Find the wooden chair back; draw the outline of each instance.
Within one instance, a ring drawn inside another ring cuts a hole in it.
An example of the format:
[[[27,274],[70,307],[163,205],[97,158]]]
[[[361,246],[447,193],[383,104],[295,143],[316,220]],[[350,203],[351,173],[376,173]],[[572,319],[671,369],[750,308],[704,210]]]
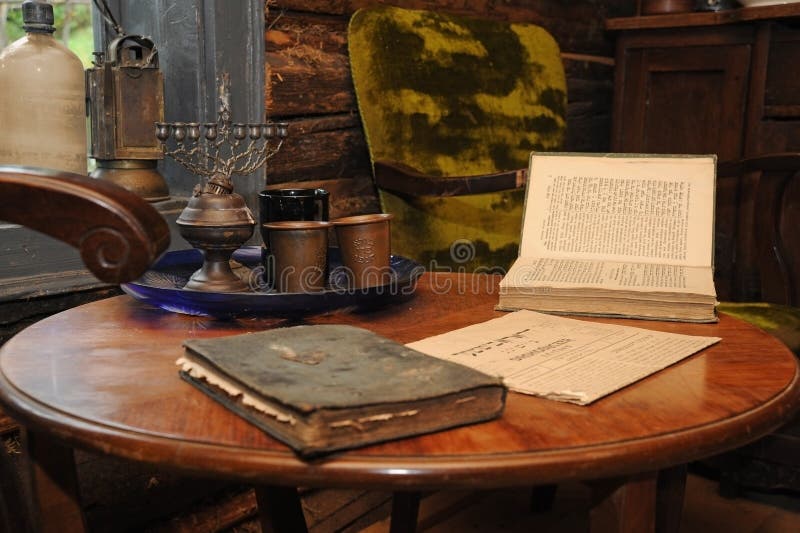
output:
[[[167,223],[154,207],[137,195],[109,182],[70,173],[16,166],[0,166],[0,220],[20,224],[65,242],[79,249],[83,262],[90,271],[102,281],[115,284],[135,280],[167,249],[170,241],[170,233]]]
[[[0,220],[20,224],[65,242],[79,249],[83,261],[89,270],[101,280],[110,283],[121,283],[137,279],[168,248],[171,233],[166,222],[156,209],[137,195],[111,183],[69,173],[15,166],[0,166]],[[4,451],[0,458],[0,531],[18,531],[24,533],[35,529],[25,502],[29,499],[22,493],[28,489],[17,477],[16,469],[10,462],[10,458]]]
[[[779,153],[755,157],[729,163],[721,163],[718,168],[715,246],[716,250],[715,266],[718,295],[721,300],[744,301],[760,301],[795,306],[800,305],[800,239],[797,232],[800,227],[800,153]]]

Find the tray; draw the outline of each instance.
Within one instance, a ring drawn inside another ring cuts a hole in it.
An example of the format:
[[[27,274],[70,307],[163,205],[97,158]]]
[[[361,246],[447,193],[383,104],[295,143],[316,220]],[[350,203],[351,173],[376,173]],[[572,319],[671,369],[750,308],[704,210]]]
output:
[[[421,264],[401,256],[392,256],[390,263],[392,271],[391,281],[385,285],[363,289],[347,289],[344,274],[336,272],[341,263],[338,248],[330,248],[329,253],[329,269],[332,273],[329,279],[329,288],[321,292],[309,293],[279,293],[264,289],[261,276],[261,249],[255,245],[238,249],[231,258],[242,266],[234,269],[240,277],[249,281],[254,290],[235,293],[206,292],[182,289],[194,270],[201,268],[202,254],[195,249],[168,252],[138,280],[121,285],[123,291],[143,302],[176,313],[224,318],[270,315],[279,316],[301,316],[350,307],[362,308],[378,306],[402,301],[411,297],[415,291],[418,278],[425,271]]]

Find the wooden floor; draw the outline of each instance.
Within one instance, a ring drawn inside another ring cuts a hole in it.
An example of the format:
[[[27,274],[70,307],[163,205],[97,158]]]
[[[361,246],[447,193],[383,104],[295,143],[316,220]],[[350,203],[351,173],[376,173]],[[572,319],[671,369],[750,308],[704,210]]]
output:
[[[80,472],[94,474],[84,480],[83,487],[107,487],[100,492],[87,490],[82,494],[89,506],[86,510],[93,531],[145,531],[149,533],[256,533],[260,530],[254,493],[249,487],[231,488],[223,484],[220,490],[196,480],[189,480],[198,493],[213,493],[219,496],[187,506],[185,513],[171,514],[180,502],[176,494],[190,498],[185,486],[143,465],[80,453]],[[589,492],[582,484],[560,484],[552,510],[543,514],[529,512],[530,491],[525,489],[477,492],[437,492],[424,498],[421,505],[418,531],[429,533],[509,533],[520,532],[565,533],[588,531]],[[691,473],[688,479],[681,532],[686,533],[791,533],[800,532],[800,492],[790,495],[747,492],[743,498],[727,499],[718,495],[716,481]],[[303,494],[303,507],[311,533],[388,533],[391,494],[372,491],[342,490],[305,490]],[[19,458],[17,439],[7,439],[5,448],[11,458]],[[131,520],[142,514],[140,522],[131,530]]]
[[[82,495],[89,506],[86,510],[93,531],[142,531],[150,533],[256,533],[260,531],[255,496],[251,488],[223,486],[212,499],[204,498],[177,514],[166,511],[179,505],[176,488],[182,496],[186,486],[140,465],[81,453],[84,474],[90,470],[95,474],[86,480],[86,486],[109,487],[99,481],[112,480],[117,490],[87,491]],[[581,483],[559,485],[553,508],[543,515],[530,512],[530,489],[472,492],[438,492],[426,496],[421,503],[418,531],[429,533],[511,533],[520,532],[565,533],[588,531],[589,492]],[[800,493],[785,495],[747,492],[743,498],[727,499],[718,495],[716,481],[691,473],[688,478],[681,532],[686,533],[800,533]],[[391,494],[387,492],[327,489],[302,491],[303,507],[310,533],[388,533]],[[187,480],[200,491],[204,486],[199,480]],[[155,520],[146,518],[155,514],[162,516]],[[205,486],[206,492],[214,488]]]
[[[538,515],[526,511],[529,504],[529,493],[525,490],[509,490],[478,493],[436,493],[423,500],[420,511],[419,531],[434,533],[489,532],[557,532],[562,533],[583,532],[588,530],[587,512],[588,492],[582,485],[560,485],[553,509],[549,513]],[[748,493],[747,497],[725,499],[717,495],[717,482],[689,474],[681,531],[685,533],[707,533],[711,531],[738,533],[791,533],[800,531],[800,496]],[[367,527],[354,530],[363,533],[382,533],[390,531],[388,517]]]

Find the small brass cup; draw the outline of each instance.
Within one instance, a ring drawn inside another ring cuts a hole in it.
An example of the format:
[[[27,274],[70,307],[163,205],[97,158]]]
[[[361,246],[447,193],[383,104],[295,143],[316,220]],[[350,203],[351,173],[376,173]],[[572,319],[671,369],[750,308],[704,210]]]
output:
[[[349,288],[358,289],[386,285],[391,282],[390,255],[391,251],[390,238],[390,220],[394,218],[392,214],[368,214],[341,218],[331,221],[334,225],[341,253],[343,266],[347,269],[349,280]]]
[[[269,230],[270,260],[274,261],[274,286],[280,293],[300,293],[317,292],[325,290],[327,265],[328,229],[332,223],[323,221],[281,221],[263,224]]]
[[[281,221],[310,221],[314,220],[329,221],[329,192],[319,188],[283,188],[281,189],[267,189],[259,192],[259,227],[264,245],[262,249],[262,261],[265,267],[264,280],[267,286],[273,286],[275,277],[272,268],[275,263],[269,244],[269,230],[265,224]]]

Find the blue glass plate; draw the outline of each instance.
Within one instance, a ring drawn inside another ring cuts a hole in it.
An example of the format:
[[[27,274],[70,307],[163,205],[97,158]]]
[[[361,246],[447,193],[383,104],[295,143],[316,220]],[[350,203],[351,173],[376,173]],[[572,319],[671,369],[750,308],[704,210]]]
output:
[[[235,293],[204,292],[182,289],[193,272],[200,268],[202,261],[201,252],[193,249],[168,252],[138,280],[121,285],[124,291],[139,300],[172,312],[221,318],[270,315],[279,316],[301,316],[350,307],[372,307],[402,301],[412,296],[416,288],[417,280],[425,270],[418,262],[399,256],[392,256],[390,264],[392,272],[391,280],[384,285],[362,289],[347,288],[345,275],[336,268],[342,265],[337,248],[331,248],[329,252],[329,268],[331,272],[329,288],[321,292],[307,293],[279,293],[263,288],[260,247],[251,246],[239,249],[233,255],[233,260],[242,265],[234,270],[254,288],[250,291]]]

